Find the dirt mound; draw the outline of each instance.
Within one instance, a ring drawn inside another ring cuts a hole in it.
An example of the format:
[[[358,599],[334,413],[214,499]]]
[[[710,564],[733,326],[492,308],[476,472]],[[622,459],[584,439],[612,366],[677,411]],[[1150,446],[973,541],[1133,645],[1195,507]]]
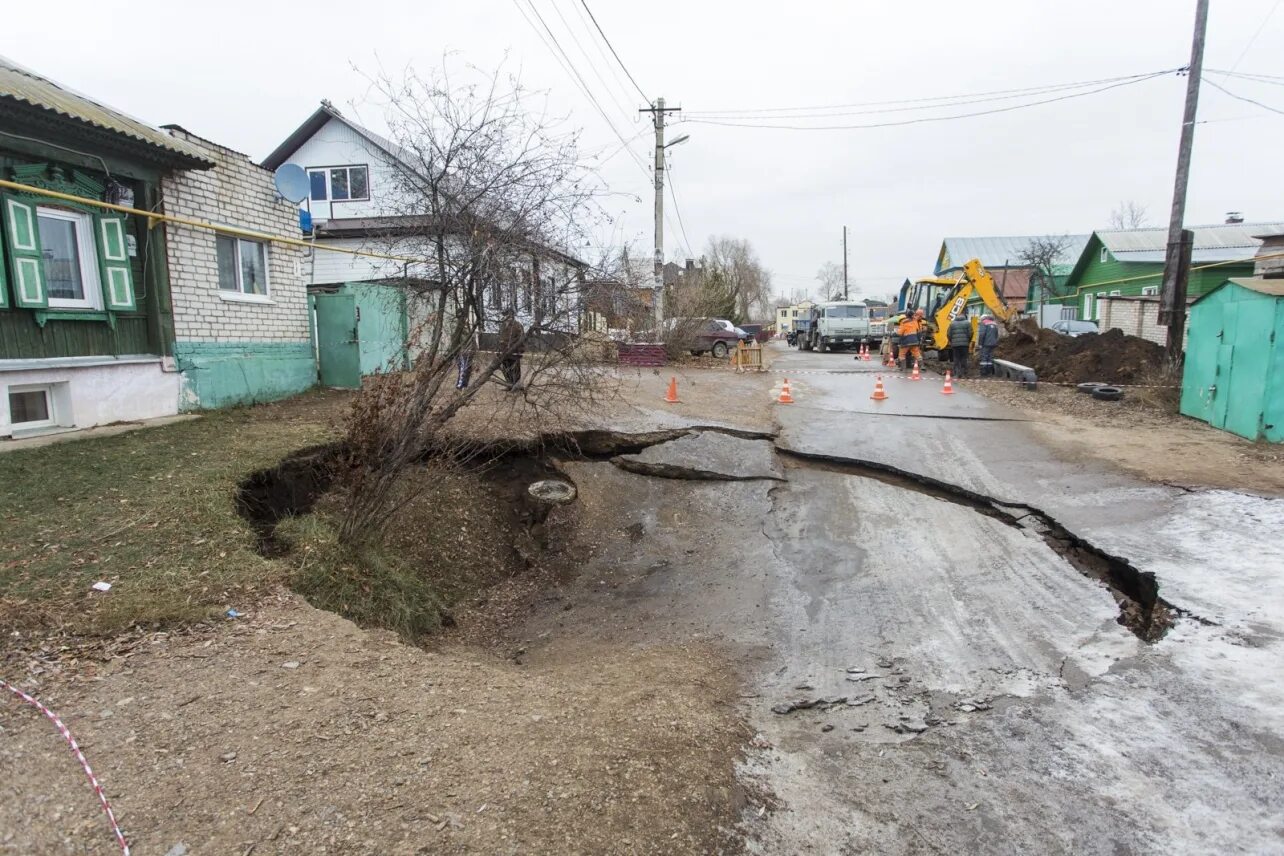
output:
[[[1161,366],[1164,360],[1164,349],[1153,342],[1112,329],[1100,334],[1087,334],[1076,337],[1065,336],[1046,328],[1034,330],[1023,328],[1004,338],[996,348],[996,356],[1034,368],[1041,380],[1070,383],[1097,382],[1120,384],[1136,382],[1151,370]]]

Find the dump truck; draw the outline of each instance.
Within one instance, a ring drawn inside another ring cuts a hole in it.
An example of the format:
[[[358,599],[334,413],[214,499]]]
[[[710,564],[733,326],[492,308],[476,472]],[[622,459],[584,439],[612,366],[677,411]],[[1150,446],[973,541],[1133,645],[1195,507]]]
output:
[[[841,301],[832,301],[813,305],[810,310],[808,329],[799,338],[800,350],[822,352],[855,348],[866,343],[876,350],[881,344],[883,324],[876,333],[872,325],[868,308],[863,302]]]

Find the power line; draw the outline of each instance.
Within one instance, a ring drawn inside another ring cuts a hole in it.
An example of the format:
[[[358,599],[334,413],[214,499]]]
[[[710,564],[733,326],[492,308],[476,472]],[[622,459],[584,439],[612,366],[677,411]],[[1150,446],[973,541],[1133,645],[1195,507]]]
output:
[[[1281,0],[1276,1],[1261,22],[1254,34],[1250,39],[1235,62],[1231,67],[1230,71],[1234,72],[1239,65],[1253,46],[1272,17],[1280,5]]]
[[[628,78],[640,94],[644,101],[648,102],[651,100],[637,82],[621,59],[590,9],[587,4],[586,0],[580,0],[583,6],[594,26]]]
[[[597,110],[613,133],[625,147],[632,160],[649,180],[650,175],[636,154],[627,148],[628,142],[616,127],[589,88],[565,52],[531,0],[527,0],[527,4],[551,39],[551,45],[523,10],[519,0],[513,0],[514,4],[536,33],[553,54],[555,58],[573,78],[573,83],[579,81],[577,85]]]
[[[676,194],[675,185],[672,172],[672,166],[669,167],[668,185],[670,196],[674,204],[674,209],[677,217],[679,228],[683,238],[683,242],[687,250],[687,257],[693,257],[694,256],[689,239],[686,232],[678,201]]]
[[[992,109],[944,116],[926,117],[889,122],[848,125],[791,125],[720,121],[708,119],[686,119],[682,121],[699,124],[734,127],[769,129],[822,131],[877,128],[939,122],[1003,113],[1086,96],[1129,85],[1182,71],[1183,67],[1161,71],[1090,90],[1071,93],[1052,98]]]
[[[1279,76],[1245,73],[1213,69],[1208,69],[1207,72],[1226,76],[1247,81],[1259,83],[1265,83],[1273,85],[1284,85],[1284,77]]]
[[[610,85],[598,70],[596,64],[585,49],[556,2],[552,2],[552,7],[563,24],[574,43],[584,57],[591,72],[602,85],[611,101],[620,112],[626,116],[633,118],[631,113],[617,99]]]
[[[891,105],[927,104],[927,102],[946,102],[935,106],[953,106],[957,103],[972,103],[973,99],[983,101],[1044,94],[1055,91],[1082,88],[1123,81],[1144,79],[1155,73],[1151,72],[1057,84],[1050,84],[1038,86],[906,99],[897,99],[808,106],[684,111],[689,115],[707,117],[772,113],[788,113],[842,110],[854,107],[879,107]],[[794,116],[781,116],[783,120]],[[932,109],[930,106],[915,109]]]
[[[1284,110],[1272,107],[1250,98],[1236,94],[1214,81],[1205,79],[1203,82],[1219,90],[1229,96],[1238,100],[1253,104],[1271,112],[1284,115]]]
[[[572,2],[571,6],[575,11],[577,17],[584,29],[589,35],[589,40],[594,46],[595,50],[603,63],[609,69],[611,79],[625,96],[626,101],[632,98],[628,83],[620,73],[619,63],[614,63],[603,48],[601,40],[594,35],[594,28],[585,13],[583,6]]]

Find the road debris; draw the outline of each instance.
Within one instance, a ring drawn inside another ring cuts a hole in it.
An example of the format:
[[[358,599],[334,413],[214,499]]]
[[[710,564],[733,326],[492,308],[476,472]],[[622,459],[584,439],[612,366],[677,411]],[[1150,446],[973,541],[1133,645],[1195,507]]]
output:
[[[784,715],[801,710],[817,709],[828,710],[833,707],[847,703],[848,696],[837,696],[833,697],[819,697],[811,699],[802,699],[776,704],[771,709],[774,714]]]

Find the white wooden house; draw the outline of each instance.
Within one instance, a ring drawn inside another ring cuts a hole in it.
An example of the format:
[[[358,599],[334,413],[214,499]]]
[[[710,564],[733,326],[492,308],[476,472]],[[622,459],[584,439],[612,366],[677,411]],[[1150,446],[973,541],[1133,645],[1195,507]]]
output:
[[[329,245],[412,258],[425,255],[421,249],[422,238],[397,239],[398,231],[414,233],[416,221],[423,216],[401,191],[407,174],[414,175],[413,159],[394,142],[350,120],[328,102],[324,102],[263,161],[263,167],[274,170],[289,162],[304,168],[310,179],[310,197],[299,206],[310,212],[317,240]],[[585,263],[564,252],[543,247],[514,259],[507,267],[512,279],[493,288],[486,298],[489,328],[496,329],[503,310],[512,308],[524,324],[547,323],[547,318],[558,318],[556,326],[564,332],[578,332],[581,296],[578,289],[565,289],[564,283],[581,281]],[[404,282],[407,276],[432,281],[431,266],[320,250],[314,251],[309,274],[310,287],[315,293],[370,283]],[[412,299],[406,301],[407,329],[412,329],[424,312]]]

